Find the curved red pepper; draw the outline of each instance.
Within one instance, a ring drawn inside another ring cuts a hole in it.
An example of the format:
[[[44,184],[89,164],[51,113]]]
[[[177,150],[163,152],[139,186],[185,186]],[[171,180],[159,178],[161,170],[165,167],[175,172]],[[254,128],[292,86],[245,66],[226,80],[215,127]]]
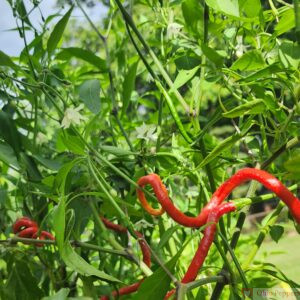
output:
[[[110,294],[115,298],[119,296],[126,295],[130,294],[138,290],[139,287],[144,279],[142,279],[142,280],[138,282],[131,285],[126,286],[121,288],[117,291],[114,291]],[[99,300],[109,300],[109,296],[101,296]]]
[[[173,220],[182,225],[188,227],[200,227],[206,224],[208,216],[211,210],[215,208],[225,200],[232,191],[232,190],[246,181],[252,180],[256,180],[275,193],[278,197],[282,199],[289,208],[295,220],[300,224],[300,201],[276,178],[270,174],[262,170],[250,168],[246,168],[239,171],[219,187],[212,196],[211,200],[203,209],[197,217],[190,217],[178,210],[170,199],[167,191],[160,178],[157,174],[152,174],[141,177],[138,181],[139,186],[143,187],[147,184],[151,185],[156,196],[162,207]],[[149,207],[152,208],[148,203],[142,190],[137,188],[138,197],[145,209],[151,214],[151,210],[148,210]]]
[[[149,267],[151,267],[151,252],[148,246],[144,240],[143,239],[143,234],[138,231],[135,231],[135,233],[139,239],[138,241],[142,252],[143,258],[143,262]],[[143,279],[138,282],[134,283],[134,284],[123,287],[116,291],[114,291],[110,294],[114,297],[116,297],[129,294],[135,292],[139,287],[144,279]],[[119,233],[127,233],[128,229],[120,225],[114,223],[103,217],[101,217],[101,219],[104,224],[107,228],[115,231]],[[98,299],[103,300],[109,300],[109,296],[102,296]]]
[[[37,223],[29,218],[27,217],[22,217],[18,219],[17,219],[13,226],[13,232],[22,238],[28,238],[37,239],[38,237],[38,233],[39,229]],[[39,239],[42,240],[48,239],[53,240],[55,239],[52,234],[46,231],[41,231],[40,236],[39,234]],[[38,247],[42,247],[43,245],[42,243],[41,243],[34,244]]]
[[[199,270],[202,266],[212,244],[216,230],[216,225],[222,215],[234,211],[236,208],[233,202],[221,203],[227,198],[234,188],[247,181],[252,180],[256,180],[275,193],[288,206],[293,217],[298,224],[300,224],[300,200],[296,197],[276,178],[267,172],[258,169],[246,168],[239,171],[220,186],[214,193],[210,201],[203,209],[197,217],[189,217],[177,209],[170,199],[167,191],[160,178],[157,174],[152,174],[141,177],[138,181],[138,186],[143,187],[147,184],[151,185],[156,196],[162,207],[160,210],[161,212],[166,211],[169,216],[178,223],[187,227],[193,227],[198,228],[208,223],[212,223],[205,228],[204,232],[204,236],[200,243],[197,251],[187,271],[182,280],[183,283],[187,283],[196,279]],[[137,194],[140,201],[145,210],[151,214],[156,215],[160,214],[149,205],[143,192],[141,189],[137,189]],[[174,294],[175,288],[165,295],[166,300]]]

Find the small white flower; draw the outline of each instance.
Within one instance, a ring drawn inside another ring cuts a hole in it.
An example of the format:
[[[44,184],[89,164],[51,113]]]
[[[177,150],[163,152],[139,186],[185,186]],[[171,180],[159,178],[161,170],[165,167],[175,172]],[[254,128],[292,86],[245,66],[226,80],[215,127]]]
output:
[[[43,132],[38,132],[36,139],[36,143],[39,145],[41,145],[48,142],[48,140],[47,136],[42,133]]]
[[[136,128],[137,136],[137,138],[146,140],[147,141],[156,141],[157,139],[157,133],[153,133],[156,131],[156,127],[153,125],[146,125],[144,122],[142,125]]]
[[[183,27],[183,26],[175,22],[171,22],[173,23],[168,24],[167,31],[167,38],[169,39],[176,38],[180,32],[182,27]]]
[[[80,124],[81,120],[86,120],[86,117],[83,116],[78,112],[83,109],[84,105],[82,104],[81,104],[76,108],[67,108],[65,112],[64,117],[61,124],[61,127],[66,129],[70,127],[71,124],[77,125]]]

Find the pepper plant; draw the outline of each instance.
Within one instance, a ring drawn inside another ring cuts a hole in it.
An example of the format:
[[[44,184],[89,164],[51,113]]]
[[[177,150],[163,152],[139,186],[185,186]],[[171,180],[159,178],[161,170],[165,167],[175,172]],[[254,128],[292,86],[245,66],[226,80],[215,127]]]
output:
[[[118,297],[125,299],[244,299],[243,289],[274,287],[282,284],[293,289],[300,288],[300,283],[286,275],[286,271],[257,257],[259,250],[264,241],[273,238],[279,245],[285,234],[283,228],[288,226],[298,240],[299,202],[297,195],[300,177],[299,125],[300,113],[300,2],[287,0],[246,0],[98,1],[92,8],[83,1],[58,1],[57,12],[51,15],[40,9],[40,1],[9,0],[20,38],[24,41],[24,48],[16,58],[0,50],[0,299],[114,299]],[[249,234],[248,209],[254,203],[262,204],[271,198],[276,205]],[[201,265],[192,260],[200,243],[204,243],[209,235],[208,255],[200,250]],[[106,15],[100,20],[91,19],[89,11],[98,9],[99,4]],[[222,188],[226,191],[218,205],[211,205]],[[41,15],[37,26],[32,20],[32,11]],[[194,223],[203,213],[207,216],[201,221]],[[29,32],[35,33],[32,41],[28,37]],[[174,207],[181,216],[176,219]],[[229,202],[220,204],[229,195]],[[181,223],[184,218],[191,226]],[[233,185],[227,190],[227,182]]]

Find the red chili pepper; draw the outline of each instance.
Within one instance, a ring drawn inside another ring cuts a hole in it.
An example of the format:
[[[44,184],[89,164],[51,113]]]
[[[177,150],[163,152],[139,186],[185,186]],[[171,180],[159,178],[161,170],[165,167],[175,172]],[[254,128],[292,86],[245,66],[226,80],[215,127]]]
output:
[[[141,177],[138,181],[139,186],[143,187],[147,184],[151,185],[158,200],[162,207],[173,220],[182,225],[188,227],[200,227],[207,223],[206,222],[210,211],[222,203],[228,196],[234,188],[246,181],[252,180],[256,180],[275,193],[278,197],[282,199],[289,208],[295,220],[300,224],[300,202],[277,178],[266,172],[261,170],[250,168],[246,168],[239,171],[219,187],[212,196],[211,200],[203,209],[197,217],[191,217],[187,216],[176,208],[170,199],[167,191],[160,178],[157,174],[152,174]],[[137,188],[138,197],[141,202],[143,207],[152,215],[150,208],[153,209],[148,203],[142,190]]]
[[[19,236],[19,237],[36,239],[39,231],[37,223],[27,217],[22,217],[18,219],[17,219],[13,226],[13,232]],[[46,231],[41,231],[39,238],[40,240],[44,240],[46,238],[51,240],[55,239],[52,234]],[[36,245],[37,247],[41,247],[44,245],[41,243],[37,243]]]
[[[15,234],[21,231],[23,229],[21,228],[38,227],[37,223],[33,221],[27,217],[20,217],[22,218],[17,219],[13,226],[13,231]]]
[[[246,181],[252,180],[256,180],[275,193],[278,197],[282,199],[289,208],[296,222],[300,225],[300,200],[296,197],[276,178],[270,174],[261,170],[250,168],[246,168],[239,171],[219,187],[214,193],[210,201],[203,209],[197,217],[191,217],[187,216],[177,209],[170,199],[167,191],[160,178],[157,174],[152,174],[142,177],[138,181],[138,186],[143,187],[147,184],[151,185],[158,200],[162,207],[159,211],[161,212],[166,211],[169,216],[178,223],[187,227],[194,227],[198,228],[208,223],[212,223],[205,228],[204,232],[204,236],[200,243],[197,251],[187,271],[182,280],[183,283],[194,281],[197,276],[199,270],[202,266],[212,244],[216,230],[216,225],[222,215],[236,210],[234,203],[230,202],[223,204],[222,203],[229,195],[234,188]],[[137,195],[142,205],[146,211],[153,215],[160,215],[161,213],[151,207],[147,201],[142,189],[137,189]],[[165,295],[166,300],[174,294],[175,288]]]
[[[138,241],[142,252],[143,258],[143,262],[149,267],[151,267],[151,252],[148,246],[143,239],[143,234],[138,231],[135,231],[135,233],[139,239]],[[144,279],[142,279],[142,280],[138,282],[128,286],[123,287],[116,291],[114,291],[110,294],[114,297],[117,297],[122,295],[126,295],[134,292],[137,291],[137,290]],[[104,224],[107,228],[115,231],[119,233],[127,233],[128,229],[120,225],[114,223],[103,217],[101,217],[101,219]],[[101,295],[100,300],[109,300],[109,296],[102,296]]]
[[[142,280],[138,282],[119,289],[118,291],[114,291],[110,294],[115,298],[119,296],[131,294],[131,293],[136,292],[144,279],[142,279]],[[102,296],[101,295],[100,300],[109,300],[109,296]]]

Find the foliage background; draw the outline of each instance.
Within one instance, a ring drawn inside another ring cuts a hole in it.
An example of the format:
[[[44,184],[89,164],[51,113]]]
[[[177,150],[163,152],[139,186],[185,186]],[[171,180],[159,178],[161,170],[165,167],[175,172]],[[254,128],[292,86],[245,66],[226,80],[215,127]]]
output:
[[[33,26],[30,19],[30,11],[39,9],[39,1],[32,1],[30,7],[19,0],[9,2],[17,22],[17,29],[25,47],[18,57],[11,57],[0,51],[0,218],[1,222],[0,293],[2,299],[33,299],[63,297],[96,297],[111,290],[118,284],[106,284],[104,280],[114,281],[118,279],[127,284],[134,282],[148,271],[119,256],[83,246],[72,248],[74,241],[82,241],[106,248],[116,248],[115,240],[124,247],[130,246],[135,255],[140,255],[137,242],[102,230],[99,214],[127,226],[141,230],[160,261],[167,262],[174,256],[178,261],[174,273],[178,279],[183,276],[201,236],[199,232],[179,227],[166,216],[153,218],[144,213],[137,201],[134,183],[140,176],[153,172],[159,173],[168,187],[171,198],[182,211],[196,216],[216,187],[237,170],[245,166],[265,168],[295,190],[300,179],[299,118],[300,9],[298,1],[189,0],[163,1],[128,1],[123,4],[129,14],[122,14],[120,1],[102,2],[107,8],[107,17],[94,24],[89,18],[90,2],[59,3],[68,7],[68,11],[61,15],[59,5],[56,14],[45,17],[39,27]],[[300,285],[288,277],[274,265],[266,264],[263,259],[247,261],[249,254],[244,248],[254,243],[259,233],[278,241],[283,234],[283,227],[292,232],[292,222],[285,213],[280,216],[284,226],[271,224],[267,219],[257,226],[257,231],[248,233],[246,225],[235,252],[249,285],[253,287],[270,287],[284,282],[294,289]],[[13,242],[11,225],[22,214],[34,218],[43,228],[56,233],[57,247],[49,245],[40,248]],[[217,275],[224,262],[214,246],[198,278]],[[215,283],[196,288],[187,294],[188,299],[210,299]],[[242,297],[240,290],[245,285],[235,263],[230,263],[237,276],[237,290],[226,287],[221,297]],[[252,183],[237,189],[232,198],[252,197],[265,190]],[[160,299],[163,293],[154,291],[151,281],[145,281],[144,288],[132,299]],[[225,230],[229,241],[234,233],[238,213],[225,218]],[[155,272],[154,282],[168,286],[171,279],[162,272]],[[86,23],[78,23],[71,4],[86,12]],[[192,234],[193,238],[179,259],[176,254]],[[29,31],[34,32],[34,38],[31,42],[25,37]],[[153,259],[153,272],[159,268],[159,263]]]

